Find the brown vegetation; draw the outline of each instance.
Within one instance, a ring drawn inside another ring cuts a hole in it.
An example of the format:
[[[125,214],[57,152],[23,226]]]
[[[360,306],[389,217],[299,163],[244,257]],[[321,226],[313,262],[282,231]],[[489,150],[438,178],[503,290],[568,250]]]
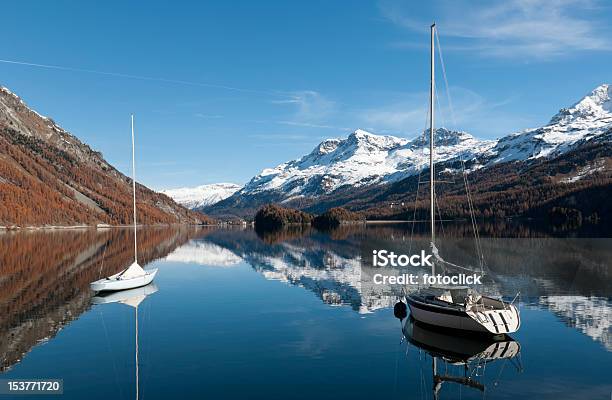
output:
[[[609,194],[612,190],[612,169],[607,167],[576,181],[560,180],[559,176],[566,177],[569,171],[573,173],[596,162],[606,167],[612,159],[612,146],[607,143],[585,145],[580,149],[553,160],[541,160],[531,163],[521,162],[500,164],[469,175],[475,218],[486,219],[516,217],[531,217],[550,223],[577,222],[579,213],[582,220],[596,221],[612,220],[611,209],[608,205]],[[429,193],[427,186],[422,183],[418,195],[418,201],[414,202],[417,191],[418,177],[412,177],[387,188],[378,196],[385,201],[378,201],[375,205],[370,204],[364,212],[369,219],[378,219],[425,220],[429,218]],[[442,219],[468,219],[470,214],[465,188],[461,174],[443,176],[441,174],[438,179],[445,182],[436,186],[437,207],[436,216]],[[390,203],[397,204],[405,203],[403,207],[389,207]]]
[[[110,224],[129,224],[132,219],[132,200],[131,180],[109,165],[98,152],[94,151],[75,137],[59,128],[52,120],[43,118],[29,110],[16,96],[0,90],[0,99],[5,107],[0,110],[0,226],[78,225],[103,223]],[[210,219],[202,214],[190,211],[178,205],[168,197],[137,184],[138,220],[143,224],[210,223]]]
[[[8,233],[0,235],[0,288],[0,372],[8,368],[33,346],[43,339],[53,335],[65,325],[89,308],[93,293],[89,288],[89,283],[101,277],[116,273],[133,262],[133,230],[120,228],[100,230],[91,229],[81,230],[43,231]],[[184,227],[166,228],[159,227],[138,230],[139,263],[144,266],[154,260],[163,257],[193,237],[200,235],[201,230],[196,227]]]

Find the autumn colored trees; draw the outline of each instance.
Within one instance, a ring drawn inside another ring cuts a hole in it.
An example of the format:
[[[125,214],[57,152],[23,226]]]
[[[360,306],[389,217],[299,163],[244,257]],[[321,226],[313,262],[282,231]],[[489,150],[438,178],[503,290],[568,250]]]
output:
[[[131,180],[106,164],[98,153],[92,152],[91,159],[80,159],[35,137],[26,135],[12,128],[0,125],[0,226],[74,225],[103,223],[119,225],[132,223],[132,203]],[[167,196],[152,191],[141,185],[137,185],[137,203],[139,224],[204,223],[212,221],[202,214],[187,210],[177,205]]]

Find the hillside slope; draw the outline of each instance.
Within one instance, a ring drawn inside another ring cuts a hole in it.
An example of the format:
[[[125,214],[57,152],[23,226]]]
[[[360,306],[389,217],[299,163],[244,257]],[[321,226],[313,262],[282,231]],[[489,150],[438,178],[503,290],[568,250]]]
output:
[[[105,223],[110,224],[129,224],[132,218],[131,179],[125,176],[104,160],[103,156],[60,127],[51,119],[40,115],[31,109],[17,96],[4,87],[0,87],[0,226],[76,225]],[[139,222],[144,224],[201,223],[211,221],[208,217],[184,208],[165,195],[153,191],[137,183],[137,202]]]

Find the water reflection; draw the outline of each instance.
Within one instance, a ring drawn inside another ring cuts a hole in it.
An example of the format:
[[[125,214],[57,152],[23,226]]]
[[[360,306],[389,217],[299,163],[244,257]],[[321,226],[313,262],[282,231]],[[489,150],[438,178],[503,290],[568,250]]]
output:
[[[550,311],[560,318],[569,326],[576,329],[595,340],[603,344],[608,351],[612,351],[612,305],[610,299],[592,296],[542,296],[539,301],[540,306]]]
[[[266,236],[251,230],[214,230],[176,250],[168,259],[178,259],[189,253],[188,261],[206,265],[234,265],[243,260],[267,279],[280,281],[304,288],[314,293],[325,303],[331,305],[347,305],[359,313],[369,313],[378,309],[391,307],[405,291],[406,287],[381,288],[374,285],[360,263],[365,254],[371,254],[370,248],[382,248],[404,252],[427,247],[427,238],[412,238],[407,227],[377,226],[373,227],[351,226],[328,233],[302,229],[276,232]],[[486,238],[481,240],[487,266],[486,286],[480,290],[487,293],[512,298],[519,291],[522,307],[539,307],[551,311],[569,325],[604,345],[609,351],[612,347],[612,305],[609,297],[612,292],[612,239],[538,238],[509,239],[503,238]],[[477,265],[473,240],[466,238],[449,238],[438,247],[447,260],[463,265]]]
[[[133,233],[126,229],[81,230],[17,232],[0,232],[0,371],[4,371],[17,362],[36,344],[50,339],[61,329],[88,309],[92,295],[88,285],[93,280],[116,273],[133,258]],[[166,255],[199,233],[195,229],[183,227],[174,229],[141,229],[138,236],[143,266]]]
[[[146,338],[161,354],[151,353],[150,369],[173,362],[170,368],[158,368],[156,378],[194,374],[198,367],[207,366],[210,386],[238,370],[254,384],[265,379],[253,372],[245,354],[256,351],[260,360],[265,358],[288,383],[292,378],[283,374],[295,367],[301,373],[310,368],[341,368],[325,354],[332,353],[345,364],[357,365],[388,346],[382,338],[388,327],[396,341],[397,326],[387,325],[386,317],[391,313],[375,311],[393,306],[402,292],[377,289],[368,282],[362,267],[363,256],[373,246],[407,252],[425,245],[427,239],[411,238],[410,226],[352,226],[326,233],[305,228],[264,234],[248,229],[144,229],[139,235],[143,265],[162,258],[159,284],[165,289],[144,303],[161,305],[166,312],[154,314],[156,331]],[[18,362],[37,343],[53,338],[59,330],[81,316],[71,338],[53,341],[65,350],[87,343],[88,337],[102,328],[96,319],[92,324],[87,311],[92,304],[113,302],[113,297],[92,299],[89,283],[99,277],[116,273],[133,258],[130,230],[102,230],[0,233],[0,367],[2,372]],[[593,357],[601,352],[600,365],[608,365],[604,349],[611,350],[612,239],[566,239],[533,237],[520,239],[487,238],[482,240],[489,276],[488,289],[500,295],[512,296],[520,289],[524,315],[538,320],[526,323],[517,336],[527,349],[522,356],[536,357],[547,349],[531,351],[537,340],[556,341],[554,351],[557,355],[569,336],[580,353],[585,347]],[[437,344],[437,357],[460,362],[482,358],[476,354],[495,354],[495,347],[444,341]],[[439,246],[448,261],[469,265],[475,263],[474,243],[458,234],[459,238],[448,238]],[[305,335],[307,343],[325,348],[316,355],[322,360],[307,364],[302,353],[293,353],[288,343],[301,334]],[[7,374],[48,371],[49,352],[43,349],[30,355],[31,363],[25,362]],[[251,341],[231,334],[245,329],[261,343],[254,350]],[[122,310],[113,310],[113,306],[96,305],[100,309],[109,310],[111,319],[124,314]],[[359,340],[365,341],[359,351],[343,343],[355,344]],[[194,348],[204,351],[210,358],[195,356]],[[539,329],[538,323],[545,317],[548,331]],[[381,382],[384,377],[376,375],[371,381]],[[418,339],[413,326],[409,336]],[[215,268],[192,267],[195,263]],[[330,311],[325,305],[341,306]],[[526,368],[534,377],[536,368]],[[76,366],[73,377],[81,377]],[[195,367],[182,370],[184,363]],[[131,388],[131,380],[122,382]],[[501,360],[485,364],[498,365]],[[560,335],[554,339],[549,332]],[[384,362],[386,355],[376,360]]]
[[[140,391],[139,366],[139,319],[138,308],[145,298],[157,292],[158,288],[155,283],[151,283],[146,286],[120,291],[105,293],[99,293],[92,298],[92,304],[97,305],[116,303],[121,303],[131,307],[134,309],[135,343],[134,349],[135,357],[135,366],[134,370],[135,376],[135,392],[136,400],[138,400]]]
[[[98,305],[114,303],[122,303],[137,309],[140,304],[146,297],[155,293],[159,290],[156,284],[153,282],[148,285],[132,289],[112,292],[97,293],[96,296],[92,297],[91,301],[93,305]]]
[[[500,372],[505,365],[501,366],[500,364],[510,362],[517,371],[522,371],[520,360],[520,344],[509,336],[494,338],[490,336],[466,336],[434,329],[421,324],[409,317],[402,320],[402,332],[406,340],[418,349],[424,351],[431,359],[431,389],[434,399],[439,399],[443,393],[443,384],[450,383],[461,385],[484,393],[487,388],[486,380],[492,380],[485,375],[487,371],[489,375],[495,374],[495,386],[502,377]],[[494,383],[489,383],[490,387]]]
[[[178,248],[164,259],[168,261],[190,264],[191,263],[222,267],[231,267],[239,264],[243,260],[228,249],[207,241],[201,240],[196,241],[194,240],[187,244]]]

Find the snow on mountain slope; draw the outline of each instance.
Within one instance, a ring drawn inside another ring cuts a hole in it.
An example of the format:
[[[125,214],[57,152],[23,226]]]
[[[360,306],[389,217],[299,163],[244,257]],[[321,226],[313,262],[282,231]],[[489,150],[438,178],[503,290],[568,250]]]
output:
[[[231,183],[216,183],[190,188],[167,189],[161,192],[170,197],[178,203],[190,209],[200,208],[214,204],[229,197],[239,190],[242,186]]]
[[[313,196],[332,192],[345,185],[356,187],[380,183],[393,182],[415,173],[429,164],[428,134],[424,134],[412,140],[408,140],[392,136],[380,136],[361,130],[357,130],[344,139],[329,139],[322,142],[309,154],[299,159],[282,164],[274,168],[264,170],[245,185],[238,195],[246,194],[253,195],[264,192],[273,191],[283,192],[290,199],[301,196]],[[468,159],[488,152],[496,143],[492,141],[481,141],[464,132],[457,132],[439,128],[436,132],[436,162],[446,161],[461,157]]]
[[[490,162],[495,163],[519,160],[525,160],[558,155],[567,151],[578,142],[591,139],[603,133],[612,126],[612,86],[604,84],[594,89],[591,93],[569,108],[562,109],[552,118],[548,124],[540,128],[530,129],[501,138],[492,150],[496,155]]]
[[[273,193],[284,202],[303,197],[314,197],[331,193],[344,186],[358,187],[375,184],[394,182],[415,174],[427,167],[429,162],[428,131],[411,140],[390,136],[377,135],[361,130],[357,130],[344,139],[328,139],[322,142],[310,153],[299,159],[284,163],[274,168],[266,169],[252,179],[235,196],[259,196]],[[435,135],[435,163],[459,160],[474,160],[473,168],[485,167],[502,162],[520,161],[559,155],[588,140],[601,136],[612,127],[612,86],[605,84],[598,87],[570,108],[561,109],[545,126],[512,134],[497,140],[478,140],[467,133],[438,128]]]

